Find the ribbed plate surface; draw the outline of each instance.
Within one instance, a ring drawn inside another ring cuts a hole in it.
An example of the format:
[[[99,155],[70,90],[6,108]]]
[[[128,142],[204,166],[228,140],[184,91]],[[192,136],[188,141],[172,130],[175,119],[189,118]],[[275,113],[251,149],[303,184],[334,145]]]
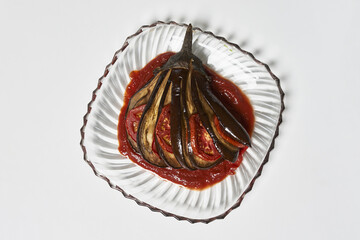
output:
[[[144,26],[135,34],[127,39],[122,49],[115,54],[114,59],[108,66],[103,77],[99,81],[98,87],[94,92],[93,100],[89,104],[89,110],[84,119],[84,125],[81,130],[82,136],[81,144],[84,151],[84,158],[90,165],[96,174],[108,181],[110,186],[121,191],[126,196],[155,211],[160,211],[165,215],[172,215],[179,219],[185,219],[191,222],[207,222],[226,216],[231,210],[239,205],[246,191],[251,188],[255,178],[261,173],[262,166],[267,160],[269,152],[273,147],[273,142],[278,133],[278,126],[281,121],[281,113],[284,108],[283,101],[283,93],[279,85],[279,81],[271,72],[268,66],[258,61],[250,54],[221,38],[215,36],[211,33],[195,29],[193,36],[193,51],[204,63],[226,78],[232,80],[248,96],[255,111],[255,125],[252,140],[252,147],[245,152],[243,162],[234,175],[229,176],[221,182],[207,189],[201,191],[191,190],[165,180],[135,164],[127,158],[120,155],[118,148],[117,129],[119,113],[123,103],[123,98],[125,89],[130,80],[129,73],[134,70],[140,69],[156,56],[167,51],[179,52],[187,26],[174,23],[163,23],[159,22],[150,26]]]

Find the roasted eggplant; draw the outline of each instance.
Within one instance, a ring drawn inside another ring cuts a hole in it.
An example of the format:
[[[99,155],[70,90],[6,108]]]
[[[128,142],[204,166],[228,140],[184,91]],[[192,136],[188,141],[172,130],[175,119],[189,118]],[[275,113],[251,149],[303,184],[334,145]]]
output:
[[[154,77],[143,87],[132,96],[129,102],[125,117],[140,106],[142,110],[141,116],[137,126],[136,138],[128,132],[128,139],[133,149],[141,155],[143,159],[154,165],[161,167],[184,168],[192,170],[209,168],[225,160],[233,162],[237,160],[240,148],[223,139],[215,123],[215,118],[219,123],[222,129],[230,138],[244,146],[251,146],[250,136],[246,130],[224,105],[214,94],[211,89],[211,79],[207,74],[200,59],[192,54],[192,28],[191,23],[187,28],[182,48],[179,52],[172,56],[161,68],[154,71]],[[196,140],[200,137],[207,140],[200,143]],[[198,148],[199,143],[203,148],[200,154]],[[160,132],[165,134],[157,134]]]

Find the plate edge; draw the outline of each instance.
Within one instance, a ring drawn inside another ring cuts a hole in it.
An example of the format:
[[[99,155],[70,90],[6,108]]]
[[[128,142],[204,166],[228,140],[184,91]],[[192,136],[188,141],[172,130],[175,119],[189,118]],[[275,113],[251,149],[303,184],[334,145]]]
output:
[[[268,65],[255,58],[253,54],[240,48],[237,44],[230,42],[223,37],[217,36],[209,31],[204,31],[198,27],[195,27],[194,30],[198,30],[204,33],[209,34],[214,37],[225,42],[230,45],[233,46],[245,54],[249,56],[257,63],[264,66],[276,83],[281,96],[281,107],[275,133],[267,153],[263,161],[254,177],[249,184],[249,185],[233,206],[223,213],[214,217],[205,219],[198,219],[188,218],[168,212],[142,201],[131,195],[126,193],[123,189],[116,185],[111,184],[110,180],[106,177],[97,172],[92,162],[87,159],[87,151],[84,145],[85,128],[87,123],[87,118],[91,111],[92,110],[91,105],[96,99],[96,92],[102,87],[102,79],[106,77],[109,72],[109,67],[113,65],[117,60],[117,54],[125,50],[128,45],[129,45],[128,40],[140,34],[144,28],[150,28],[160,24],[168,25],[172,24],[180,26],[187,26],[187,24],[182,24],[172,21],[168,22],[158,21],[152,24],[141,26],[137,32],[127,37],[123,45],[119,50],[115,52],[114,56],[111,62],[107,65],[103,74],[99,79],[96,89],[92,93],[92,98],[87,107],[87,112],[83,118],[83,125],[80,130],[81,138],[80,145],[83,152],[83,158],[93,170],[94,174],[107,182],[110,187],[119,191],[123,194],[124,197],[135,201],[138,205],[147,207],[154,212],[159,212],[168,217],[173,217],[180,221],[185,220],[191,223],[209,223],[217,219],[223,219],[233,210],[239,207],[246,194],[251,191],[255,182],[261,175],[264,166],[269,160],[270,152],[275,148],[275,140],[279,133],[279,127],[282,122],[282,114],[285,108],[284,99],[285,94],[282,89],[280,83],[280,79],[273,73]]]

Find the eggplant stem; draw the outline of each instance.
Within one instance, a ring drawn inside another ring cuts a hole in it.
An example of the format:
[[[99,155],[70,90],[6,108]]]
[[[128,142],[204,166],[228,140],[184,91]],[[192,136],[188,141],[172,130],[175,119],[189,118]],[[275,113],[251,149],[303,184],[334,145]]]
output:
[[[192,53],[192,26],[193,25],[189,24],[186,31],[183,43],[181,50],[181,52],[184,52],[190,54]]]

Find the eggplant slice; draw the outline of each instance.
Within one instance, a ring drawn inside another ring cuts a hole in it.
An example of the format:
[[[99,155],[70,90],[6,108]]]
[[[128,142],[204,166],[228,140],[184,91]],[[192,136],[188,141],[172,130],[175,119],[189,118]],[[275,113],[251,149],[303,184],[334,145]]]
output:
[[[129,112],[133,109],[148,102],[152,92],[157,82],[160,75],[159,74],[154,77],[131,97],[126,111],[125,118],[126,119]],[[139,150],[136,141],[135,141],[130,137],[128,133],[127,134],[127,138],[129,142],[133,149],[137,152],[139,152]]]
[[[155,136],[155,142],[157,151],[164,162],[170,167],[178,169],[182,167],[177,160],[174,154],[169,152],[164,149],[162,149],[159,143],[158,138],[159,137]],[[156,121],[156,126],[158,125],[158,121],[163,108],[166,104],[164,103],[171,103],[171,91],[168,91],[169,88],[166,88],[165,91],[162,96],[159,107],[158,117]],[[169,87],[173,85],[172,81],[168,80],[168,83],[167,83]]]
[[[211,80],[207,75],[199,58],[192,54],[192,27],[190,23],[187,29],[182,48],[179,52],[171,57],[164,66],[154,71],[154,77],[143,87],[131,97],[127,110],[126,115],[134,108],[144,104],[146,104],[139,123],[138,128],[136,142],[128,135],[129,142],[136,152],[138,152],[148,162],[159,167],[184,168],[192,170],[199,169],[207,169],[225,160],[233,162],[237,160],[239,152],[239,148],[233,145],[222,138],[215,125],[214,118],[217,117],[221,126],[228,135],[234,140],[246,146],[251,147],[250,137],[246,130],[226,108],[222,102],[214,95],[210,87]],[[214,144],[221,157],[213,161],[209,161],[201,158],[195,154],[192,148],[190,137],[191,132],[189,120],[193,114],[199,114],[200,120],[213,141]],[[160,115],[164,106],[170,103],[170,134],[172,153],[169,152],[162,148],[156,135],[156,129]],[[154,143],[158,154],[153,151]]]

